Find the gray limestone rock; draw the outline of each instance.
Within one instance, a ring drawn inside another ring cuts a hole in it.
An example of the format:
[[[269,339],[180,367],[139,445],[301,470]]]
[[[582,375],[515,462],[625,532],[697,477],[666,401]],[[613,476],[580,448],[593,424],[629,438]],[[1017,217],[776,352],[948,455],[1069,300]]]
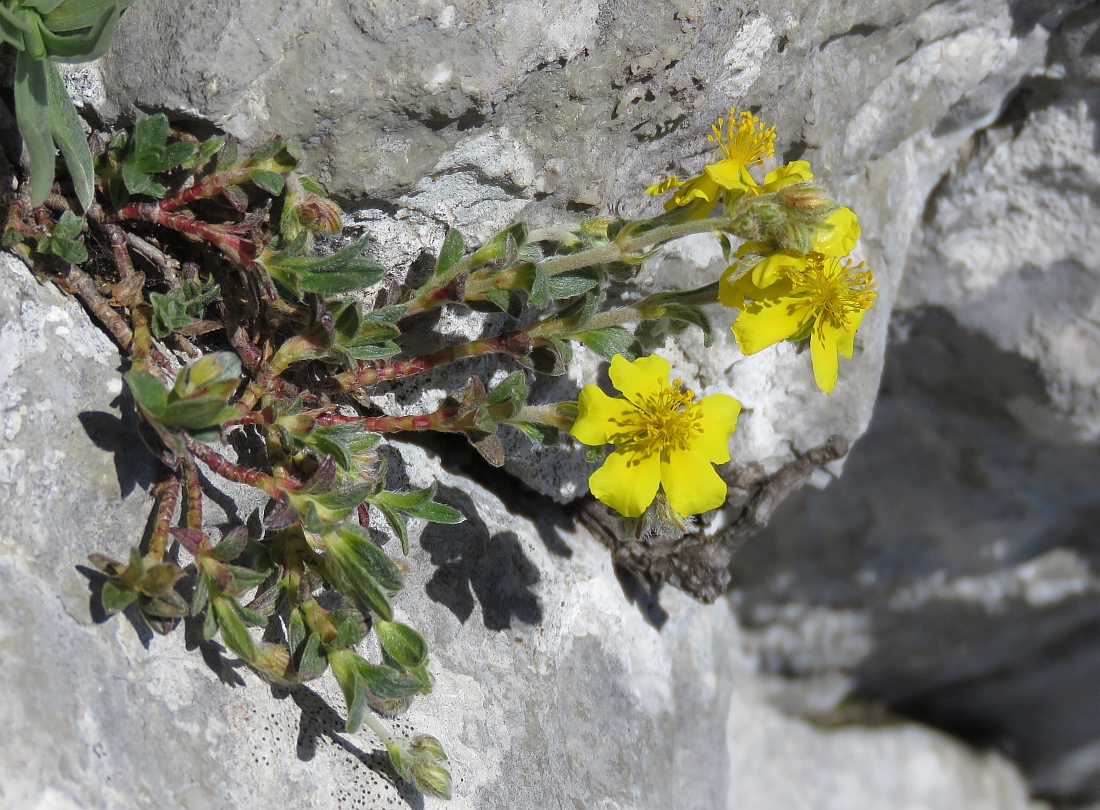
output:
[[[1044,65],[1020,85],[998,118],[966,143],[928,201],[912,246],[897,306],[901,309],[873,422],[846,464],[844,478],[820,492],[805,491],[788,502],[766,532],[749,542],[734,565],[740,614],[753,630],[768,668],[832,685],[847,682],[905,712],[1009,752],[1021,762],[1035,793],[1077,803],[1100,796],[1100,704],[1094,686],[1100,670],[1093,640],[1100,612],[1096,519],[1100,505],[1097,390],[1100,259],[1096,253],[1097,193],[1097,41],[1100,13],[1090,6],[1064,16],[1051,39]],[[818,618],[846,616],[830,637]]]
[[[814,388],[807,358],[787,344],[742,358],[719,310],[714,348],[689,333],[666,350],[683,378],[702,392],[732,392],[746,407],[733,443],[734,464],[757,479],[834,434],[854,441],[870,423],[894,306],[915,312],[900,333],[874,423],[837,484],[806,495],[736,559],[734,600],[703,607],[672,591],[661,594],[667,622],[644,596],[617,583],[604,550],[561,509],[502,480],[473,480],[461,453],[394,446],[394,469],[420,485],[440,463],[444,495],[469,521],[419,535],[400,609],[430,641],[437,689],[414,705],[407,722],[442,739],[454,762],[456,807],[1019,808],[1031,806],[1014,767],[911,723],[833,728],[837,701],[851,686],[1021,757],[1036,790],[1065,798],[1100,793],[1090,631],[1096,623],[1095,534],[1095,384],[1095,8],[999,0],[703,2],[518,0],[493,4],[237,2],[194,4],[142,1],[126,11],[115,47],[99,67],[68,78],[102,118],[158,111],[229,130],[253,146],[275,132],[304,141],[307,168],[350,208],[349,229],[373,232],[375,253],[402,274],[420,272],[450,225],[477,241],[520,217],[537,226],[609,211],[629,216],[658,209],[640,190],[662,173],[694,174],[709,160],[708,124],[732,105],[755,108],[779,129],[778,159],[804,158],[863,222],[862,256],[875,268],[880,298],[860,332],[861,347],[828,399]],[[418,806],[394,781],[370,735],[343,735],[339,692],[329,680],[309,689],[271,690],[189,630],[151,639],[123,616],[105,622],[89,608],[89,577],[76,567],[94,549],[121,556],[142,534],[156,462],[136,442],[116,352],[75,305],[6,257],[0,267],[0,565],[9,598],[0,606],[0,679],[14,699],[0,700],[0,803],[13,807]],[[640,283],[687,287],[714,279],[724,264],[712,239],[673,244],[645,265]],[[586,469],[575,456],[528,454],[509,468],[530,486],[561,501],[584,494]],[[428,389],[378,389],[378,404],[393,413],[423,407],[456,383],[441,377]],[[545,397],[568,399],[598,371],[584,354]],[[475,337],[485,322],[446,312],[431,328],[446,341]],[[256,507],[219,500],[244,518]]]
[[[555,509],[532,507],[503,486],[496,493],[461,475],[440,470],[441,460],[419,447],[394,445],[387,451],[398,482],[421,486],[438,475],[441,498],[466,514],[465,524],[425,528],[414,540],[406,589],[396,603],[398,615],[422,630],[431,647],[435,691],[419,699],[395,727],[436,735],[451,756],[456,808],[626,807],[767,810],[780,805],[825,808],[881,806],[907,810],[1024,810],[1032,807],[1016,769],[997,755],[976,753],[942,734],[907,723],[888,728],[823,730],[787,716],[769,703],[769,688],[727,604],[702,606],[675,592],[663,599],[668,618],[659,631],[625,595],[602,547]],[[143,532],[157,463],[137,440],[112,346],[75,304],[8,256],[0,256],[0,390],[4,397],[0,461],[0,636],[3,640],[0,763],[0,807],[126,810],[151,807],[423,807],[426,802],[398,783],[370,733],[344,734],[340,691],[329,677],[291,690],[270,688],[188,624],[166,637],[153,636],[129,613],[104,620],[91,600],[97,579],[82,562],[93,549],[121,557]]]
[[[148,3],[131,6],[103,68],[107,92],[104,114],[162,110],[187,118],[202,117],[254,143],[276,133],[304,140],[307,167],[354,210],[351,220],[378,238],[377,253],[406,273],[423,253],[437,251],[447,225],[460,227],[473,242],[521,217],[539,226],[610,210],[630,216],[658,208],[641,190],[662,173],[692,174],[710,160],[709,125],[732,106],[751,107],[778,128],[777,155],[810,159],[820,176],[863,221],[862,253],[879,280],[879,299],[860,331],[860,352],[844,365],[838,389],[826,400],[814,386],[808,358],[785,344],[744,359],[731,338],[729,312],[714,311],[719,341],[708,351],[692,333],[666,347],[679,376],[700,391],[732,393],[746,406],[733,444],[734,464],[759,463],[767,473],[836,433],[852,441],[866,429],[881,368],[886,326],[924,201],[969,134],[997,112],[1007,90],[1043,61],[1048,33],[1016,5],[998,0],[957,2],[747,3],[724,7],[691,2],[511,2],[481,9],[437,2],[325,5],[269,0],[207,7]],[[537,490],[564,502],[585,493],[589,469],[579,454],[546,453],[515,440],[509,470]],[[674,287],[710,281],[725,268],[713,238],[703,237],[671,247],[651,263],[641,281]],[[376,405],[402,413],[459,386],[473,369],[465,368],[431,386],[427,399],[381,390]],[[582,357],[566,378],[535,391],[542,401],[574,398],[580,386],[595,379],[593,357]],[[447,317],[435,330],[446,336],[477,335],[483,321]]]

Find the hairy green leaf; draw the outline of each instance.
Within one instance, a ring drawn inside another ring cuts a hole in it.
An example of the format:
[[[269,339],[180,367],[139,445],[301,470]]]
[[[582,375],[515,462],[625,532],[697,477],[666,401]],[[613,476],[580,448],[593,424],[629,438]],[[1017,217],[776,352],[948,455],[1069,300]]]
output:
[[[55,156],[49,109],[49,84],[47,62],[32,58],[27,50],[17,51],[15,76],[13,85],[18,129],[30,158],[31,180],[30,203],[34,208],[43,204],[53,185],[55,166]]]

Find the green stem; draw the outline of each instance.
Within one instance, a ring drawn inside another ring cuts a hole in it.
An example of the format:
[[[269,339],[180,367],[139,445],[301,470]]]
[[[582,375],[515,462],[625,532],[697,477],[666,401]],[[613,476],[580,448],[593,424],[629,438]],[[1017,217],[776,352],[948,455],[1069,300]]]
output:
[[[575,253],[549,257],[539,262],[539,268],[549,276],[556,276],[577,269],[634,258],[647,248],[690,235],[724,230],[732,226],[738,214],[739,207],[722,216],[660,226],[633,237],[628,236],[632,230],[629,224],[623,231],[626,237],[611,243]],[[402,319],[454,301],[453,296],[440,294],[454,279],[469,269],[472,254],[456,264],[443,276],[432,279],[414,293]],[[484,277],[471,278],[467,292],[471,294],[483,294],[493,288],[492,279],[497,274],[495,270]]]
[[[363,714],[363,721],[379,738],[383,744],[387,747],[395,742],[395,738],[382,722],[375,717],[372,712],[366,711]]]

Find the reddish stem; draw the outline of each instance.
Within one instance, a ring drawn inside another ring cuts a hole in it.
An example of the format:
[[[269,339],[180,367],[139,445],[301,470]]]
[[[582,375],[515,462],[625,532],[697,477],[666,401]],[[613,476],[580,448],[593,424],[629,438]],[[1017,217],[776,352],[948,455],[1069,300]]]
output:
[[[296,490],[301,488],[300,484],[288,479],[275,477],[243,467],[232,462],[206,445],[185,434],[184,439],[187,450],[195,457],[202,461],[217,474],[228,480],[249,485],[260,489],[273,498],[279,498],[288,490]]]
[[[189,187],[163,200],[157,204],[160,209],[167,212],[172,211],[199,199],[212,197],[224,192],[227,187],[239,184],[246,181],[250,178],[251,168],[246,166],[229,171],[217,172],[206,177]]]
[[[181,461],[187,484],[187,503],[186,528],[202,532],[202,497],[201,483],[196,465],[191,459],[184,457]]]
[[[175,213],[163,209],[157,203],[129,203],[117,212],[116,219],[138,219],[167,227],[214,244],[232,261],[242,267],[251,267],[256,253],[256,246],[252,241],[231,233],[220,227],[204,222],[186,214]]]
[[[446,348],[422,357],[390,362],[385,361],[365,366],[354,372],[345,372],[335,377],[345,391],[353,392],[358,387],[381,381],[387,381],[410,376],[463,359],[495,353],[503,353],[515,357],[525,356],[531,352],[532,341],[524,331],[511,331],[495,337],[472,341],[468,343]]]
[[[172,473],[158,485],[158,503],[155,521],[149,544],[148,555],[158,560],[162,560],[168,544],[171,522],[174,515],[180,490],[180,481],[176,473]]]
[[[136,274],[128,248],[128,244],[125,232],[116,224],[103,223],[103,227],[108,237],[114,256],[116,264],[123,279],[131,278]]]
[[[322,427],[327,427],[362,422],[364,432],[388,433],[432,430],[442,432],[461,432],[462,428],[446,424],[458,414],[458,408],[444,408],[432,413],[420,415],[367,417],[355,416],[347,416],[337,413],[326,414],[317,417],[317,424]]]

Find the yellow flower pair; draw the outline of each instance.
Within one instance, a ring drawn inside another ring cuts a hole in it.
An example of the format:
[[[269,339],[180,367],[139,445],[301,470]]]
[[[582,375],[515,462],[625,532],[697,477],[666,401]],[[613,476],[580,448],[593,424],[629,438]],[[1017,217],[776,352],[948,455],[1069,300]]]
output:
[[[763,242],[745,242],[735,254],[738,261],[724,272],[719,284],[719,300],[726,306],[741,310],[732,328],[743,353],[752,354],[783,340],[810,338],[814,377],[819,387],[828,394],[835,387],[839,367],[838,354],[850,359],[854,350],[854,336],[865,311],[872,306],[875,296],[872,272],[846,259],[855,246],[861,231],[855,213],[842,206],[825,219],[815,231],[806,255]],[[719,118],[709,139],[716,142],[724,158],[705,167],[703,173],[682,184],[674,175],[646,190],[651,196],[678,189],[665,205],[666,210],[689,205],[689,218],[707,217],[720,200],[727,206],[742,194],[770,194],[793,185],[811,183],[814,177],[807,161],[794,161],[767,174],[762,185],[756,183],[748,170],[774,154],[775,127],[768,128],[752,113],[731,111],[729,122]],[[757,261],[744,273],[746,262]]]

